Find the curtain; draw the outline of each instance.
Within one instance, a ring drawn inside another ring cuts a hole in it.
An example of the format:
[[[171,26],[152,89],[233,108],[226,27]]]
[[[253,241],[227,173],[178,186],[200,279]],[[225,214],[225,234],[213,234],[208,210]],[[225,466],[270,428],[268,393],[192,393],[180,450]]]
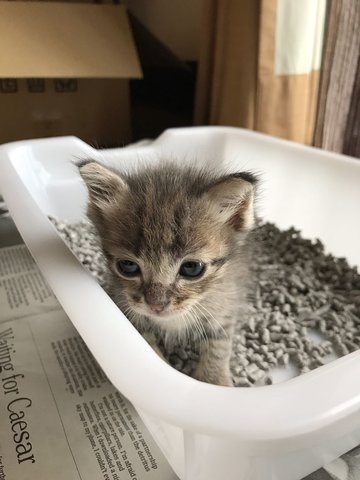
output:
[[[329,12],[325,40],[324,55],[320,87],[318,111],[314,136],[314,144],[319,147],[360,157],[360,31],[360,0],[332,0],[329,5]]]
[[[204,11],[195,113],[195,124],[231,125],[253,129],[288,139],[308,144],[312,143],[314,135],[326,10],[326,0],[204,0]]]

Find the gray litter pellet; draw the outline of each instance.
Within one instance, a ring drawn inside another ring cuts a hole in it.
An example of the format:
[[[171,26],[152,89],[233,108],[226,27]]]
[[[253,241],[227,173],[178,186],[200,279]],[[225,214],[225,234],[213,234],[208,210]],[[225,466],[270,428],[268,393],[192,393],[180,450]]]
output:
[[[301,374],[325,364],[327,354],[334,353],[341,356],[360,348],[360,276],[355,268],[350,267],[345,260],[325,254],[322,242],[303,239],[295,228],[282,231],[272,224],[266,223],[257,227],[250,237],[252,249],[250,265],[252,282],[249,288],[249,314],[247,318],[240,319],[235,328],[231,366],[235,386],[247,387],[257,385],[267,385],[271,383],[271,368],[294,363]],[[106,290],[106,266],[94,228],[86,221],[71,225],[61,220],[51,219],[61,236],[84,265]],[[179,346],[166,354],[173,367],[190,375],[195,368],[199,353],[188,347]],[[309,328],[317,331],[323,340],[315,341],[307,335]]]
[[[242,387],[250,387],[251,385],[251,381],[244,377],[239,377],[236,382],[235,386]]]

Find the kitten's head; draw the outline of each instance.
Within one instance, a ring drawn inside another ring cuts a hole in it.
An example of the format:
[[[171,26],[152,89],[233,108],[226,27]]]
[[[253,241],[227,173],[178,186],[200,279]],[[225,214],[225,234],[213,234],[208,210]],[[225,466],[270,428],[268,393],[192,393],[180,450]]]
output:
[[[103,248],[113,275],[113,290],[123,308],[149,318],[163,326],[171,328],[174,319],[184,318],[207,295],[224,281],[231,264],[239,253],[239,246],[253,223],[254,177],[247,173],[232,174],[221,177],[191,168],[165,164],[132,174],[120,174],[93,161],[80,165],[80,173],[87,186],[89,195],[88,216],[95,225],[101,237]]]

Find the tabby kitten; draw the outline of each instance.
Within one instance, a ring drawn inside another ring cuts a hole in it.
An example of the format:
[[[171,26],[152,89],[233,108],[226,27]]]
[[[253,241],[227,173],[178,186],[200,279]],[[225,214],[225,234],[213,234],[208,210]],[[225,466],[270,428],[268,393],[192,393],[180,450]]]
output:
[[[111,287],[113,297],[121,309],[160,355],[159,342],[160,337],[167,344],[174,340],[183,342],[196,341],[200,349],[200,359],[193,377],[205,382],[228,386],[232,385],[229,363],[233,328],[245,299],[245,284],[247,275],[244,241],[253,224],[253,204],[255,185],[255,178],[247,172],[221,176],[193,168],[164,163],[130,174],[121,173],[92,161],[86,161],[79,166],[80,173],[87,187],[89,195],[88,216],[98,230],[111,275]]]

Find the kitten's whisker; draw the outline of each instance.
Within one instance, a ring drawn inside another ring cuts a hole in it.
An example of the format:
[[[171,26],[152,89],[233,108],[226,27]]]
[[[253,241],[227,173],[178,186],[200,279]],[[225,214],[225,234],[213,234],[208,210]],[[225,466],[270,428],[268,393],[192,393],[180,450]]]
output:
[[[177,342],[180,343],[184,335],[186,337],[188,333],[187,332],[187,324],[186,319],[183,314],[180,314],[180,318],[183,323],[184,323],[185,327],[185,329],[182,328],[177,330],[176,334],[177,338]],[[185,335],[184,333],[185,330]]]
[[[204,305],[199,302],[197,304],[198,308],[199,306],[202,310],[204,315],[208,316],[214,320],[216,324],[217,323],[222,328],[221,326],[214,316]]]
[[[122,311],[125,315],[126,316],[132,316],[132,309],[130,307],[126,307],[128,308],[122,309]]]
[[[197,324],[198,322],[200,326],[200,330],[205,333],[206,333],[206,331],[202,321],[203,314],[202,313],[197,307],[196,305],[193,305],[192,310],[192,312],[195,317]]]
[[[121,310],[131,323],[138,323],[143,321],[143,317],[135,311],[134,311],[130,305],[124,305],[121,307]]]
[[[192,308],[191,306],[191,311],[195,318],[196,322],[199,327],[199,331],[200,337],[202,337],[206,342],[210,342],[204,325],[201,319],[203,316],[203,314],[196,304],[194,304]]]
[[[193,326],[196,330],[198,332],[199,332],[199,328],[195,312],[190,309],[186,312],[186,314],[191,320],[191,322]]]
[[[194,328],[198,331],[198,328],[195,317],[190,315],[190,312],[184,312],[185,315],[189,322],[190,330],[192,334],[192,337],[193,341],[196,341],[195,333]]]
[[[198,317],[195,311],[192,312],[195,321],[194,324],[196,329],[200,338],[200,339],[207,340],[207,337],[206,332],[203,325],[201,321]]]
[[[219,333],[218,331],[213,324],[210,318],[202,312],[202,319],[203,317],[210,330],[210,334],[216,338],[218,337]]]
[[[187,314],[187,312],[183,312],[182,317],[184,318],[186,330],[186,337],[190,339],[191,339],[191,337],[189,333],[189,328],[190,326],[190,330],[193,334],[191,327],[191,322],[188,317]]]
[[[196,310],[193,311],[193,312],[195,319],[195,320],[200,337],[207,340],[207,336],[206,331],[204,327],[203,323]]]
[[[215,329],[215,326],[219,329],[223,332],[226,337],[228,337],[228,334],[224,328],[219,322],[203,304],[199,303],[196,305],[202,309],[203,309],[204,315],[206,319],[212,327],[215,334],[217,333],[218,335],[218,331]],[[212,324],[213,321],[215,325]]]

